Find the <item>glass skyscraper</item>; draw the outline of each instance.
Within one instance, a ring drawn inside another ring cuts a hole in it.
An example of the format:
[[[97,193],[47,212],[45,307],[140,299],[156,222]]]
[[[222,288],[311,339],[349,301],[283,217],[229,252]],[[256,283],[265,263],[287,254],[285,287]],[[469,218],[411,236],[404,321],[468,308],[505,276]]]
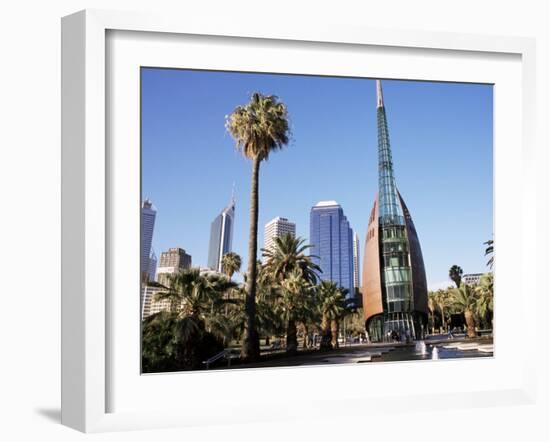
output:
[[[140,221],[140,230],[141,234],[140,243],[140,276],[142,281],[147,281],[150,277],[150,269],[151,265],[150,261],[151,253],[152,240],[156,216],[156,210],[150,200],[147,199],[142,202]]]
[[[224,255],[232,250],[232,245],[233,229],[235,214],[235,200],[233,197],[230,203],[214,220],[211,225],[208,260],[208,267],[213,270],[218,272],[222,272],[222,259]]]
[[[319,276],[323,280],[330,280],[345,288],[349,291],[348,298],[353,297],[354,291],[353,264],[353,232],[341,206],[335,201],[321,201],[311,208],[310,217],[310,254],[314,263],[320,266],[322,272]]]
[[[377,80],[378,169],[378,194],[370,215],[365,245],[365,255],[363,273],[363,303],[367,330],[372,340],[378,341],[386,338],[395,331],[400,337],[422,338],[427,318],[427,286],[423,259],[417,233],[409,212],[396,186],[386,113],[383,97],[381,82]]]

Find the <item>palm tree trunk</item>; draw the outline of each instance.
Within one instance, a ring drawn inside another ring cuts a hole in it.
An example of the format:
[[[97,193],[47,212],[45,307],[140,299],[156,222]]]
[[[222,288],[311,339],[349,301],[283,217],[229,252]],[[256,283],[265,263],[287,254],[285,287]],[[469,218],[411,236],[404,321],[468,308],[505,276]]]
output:
[[[257,256],[257,238],[258,222],[259,200],[259,178],[260,160],[255,157],[253,161],[250,206],[250,225],[248,255],[248,274],[245,307],[246,322],[245,329],[245,335],[242,346],[241,353],[242,357],[246,360],[251,361],[257,360],[260,354],[259,345],[259,339],[256,327],[256,304],[255,300],[256,296]]]
[[[338,321],[334,319],[331,322],[331,333],[332,341],[331,343],[333,348],[335,349],[339,347],[338,340]]]
[[[320,346],[320,350],[330,350],[332,349],[330,324],[329,323],[328,319],[324,316],[323,317],[321,327],[322,334]]]
[[[441,312],[441,321],[442,321],[441,325],[441,329],[440,333],[442,333],[444,332],[446,327],[445,326],[445,322],[444,309],[442,308],[440,308]]]
[[[289,318],[287,325],[286,352],[291,354],[296,353],[298,345],[297,338],[297,330],[295,321]]]
[[[474,338],[476,337],[475,324],[473,313],[469,310],[465,310],[464,313],[465,320],[467,327],[467,336],[470,338]]]

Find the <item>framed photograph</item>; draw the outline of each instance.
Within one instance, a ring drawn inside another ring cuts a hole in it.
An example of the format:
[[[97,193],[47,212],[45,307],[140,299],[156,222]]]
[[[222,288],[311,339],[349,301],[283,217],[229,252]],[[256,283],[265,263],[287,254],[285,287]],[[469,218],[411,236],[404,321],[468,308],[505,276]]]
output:
[[[534,324],[528,308],[536,301],[536,287],[526,264],[534,253],[529,220],[535,219],[533,162],[534,42],[530,39],[335,27],[321,30],[314,27],[266,29],[252,23],[224,23],[103,11],[85,11],[63,18],[62,155],[62,423],[85,432],[330,416],[336,410],[344,416],[434,408],[442,401],[456,407],[533,403],[535,384]]]

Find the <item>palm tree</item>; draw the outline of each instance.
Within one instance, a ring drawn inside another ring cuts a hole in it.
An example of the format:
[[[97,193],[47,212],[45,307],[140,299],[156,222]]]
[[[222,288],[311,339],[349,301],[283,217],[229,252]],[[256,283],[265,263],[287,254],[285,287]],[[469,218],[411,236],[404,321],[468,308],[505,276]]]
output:
[[[441,325],[440,332],[443,333],[446,328],[445,311],[449,304],[449,296],[448,291],[442,289],[438,289],[433,296],[433,298],[435,303],[439,309],[441,314]]]
[[[322,281],[318,287],[317,294],[320,313],[322,318],[321,325],[322,337],[321,339],[320,350],[329,350],[337,346],[338,321],[345,312],[345,291],[337,286],[333,281]]]
[[[487,246],[485,252],[485,256],[489,256],[490,254],[490,258],[487,263],[487,264],[492,270],[494,263],[494,242],[493,240],[489,240],[483,243]]]
[[[461,267],[457,265],[453,265],[450,269],[449,272],[449,276],[452,281],[456,284],[457,288],[459,288],[461,284],[462,274],[463,276],[463,271]]]
[[[160,292],[155,295],[156,300],[163,300],[165,299],[170,301],[170,312],[176,313],[181,317],[189,316],[197,320],[202,320],[213,307],[221,304],[223,294],[230,289],[236,287],[236,284],[232,282],[227,278],[218,276],[213,274],[201,273],[200,269],[196,268],[184,269],[179,272],[169,276],[169,289],[165,292]]]
[[[316,283],[318,279],[318,273],[322,272],[321,268],[311,260],[312,256],[305,255],[305,251],[313,246],[305,244],[305,240],[299,237],[295,237],[288,233],[275,238],[273,246],[269,249],[262,249],[263,255],[266,258],[265,269],[271,276],[275,280],[282,281],[291,273],[297,269],[301,272],[303,278],[312,284]]]
[[[299,268],[295,268],[286,278],[281,281],[282,297],[282,306],[283,316],[286,323],[286,349],[287,353],[296,353],[298,346],[296,323],[302,319],[304,315],[303,312],[306,308],[308,298],[311,294],[313,287],[310,282],[305,279],[302,272]]]
[[[222,269],[223,273],[227,275],[231,279],[236,272],[240,271],[241,265],[241,257],[237,253],[231,252],[227,252],[229,253],[224,254],[222,258]]]
[[[250,228],[248,254],[248,275],[245,308],[246,318],[246,329],[241,352],[244,359],[253,360],[258,358],[260,353],[259,344],[259,339],[256,327],[256,302],[257,244],[259,201],[259,172],[261,162],[268,159],[270,153],[287,145],[289,141],[290,133],[288,114],[286,106],[273,95],[266,95],[256,92],[252,96],[248,104],[236,107],[226,121],[226,129],[235,140],[237,149],[248,159],[252,160],[252,174],[250,212]]]
[[[493,305],[494,293],[493,289],[494,283],[494,278],[492,273],[489,273],[482,276],[479,285],[475,289],[478,296],[478,299],[476,307],[476,312],[482,320],[486,321],[489,314],[490,314],[491,326],[492,328],[493,314],[492,316],[493,309]]]
[[[478,298],[476,295],[475,288],[467,284],[464,284],[460,287],[452,290],[452,305],[458,309],[459,311],[463,313],[467,328],[467,336],[470,338],[476,338],[475,321],[475,315]]]

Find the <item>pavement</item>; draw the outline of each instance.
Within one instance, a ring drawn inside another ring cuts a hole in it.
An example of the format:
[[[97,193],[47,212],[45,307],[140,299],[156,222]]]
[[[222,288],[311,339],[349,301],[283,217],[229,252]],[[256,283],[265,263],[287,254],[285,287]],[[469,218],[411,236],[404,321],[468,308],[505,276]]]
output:
[[[321,352],[317,350],[303,350],[294,355],[287,355],[283,352],[275,354],[264,355],[261,361],[247,364],[232,364],[231,368],[250,368],[283,367],[343,364],[389,362],[420,360],[432,360],[434,356],[434,350],[437,346],[437,359],[488,357],[493,356],[493,339],[488,337],[473,339],[460,338],[450,339],[446,336],[439,339],[426,339],[424,348],[418,343],[405,344],[401,343],[369,344],[353,344],[326,352]],[[220,366],[220,370],[228,367]]]

